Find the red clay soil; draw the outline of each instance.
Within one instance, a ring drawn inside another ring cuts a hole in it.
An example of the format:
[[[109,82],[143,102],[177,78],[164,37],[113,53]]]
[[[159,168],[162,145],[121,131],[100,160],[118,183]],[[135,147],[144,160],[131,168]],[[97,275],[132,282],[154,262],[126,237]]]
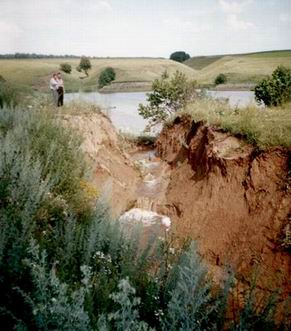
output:
[[[291,213],[291,191],[288,187],[288,163],[290,165],[290,151],[280,148],[274,148],[267,151],[260,151],[243,140],[201,123],[195,123],[188,117],[176,118],[172,126],[164,128],[157,141],[157,150],[160,157],[171,165],[172,169],[170,181],[167,192],[168,213],[174,223],[174,233],[183,238],[190,237],[197,240],[201,254],[205,257],[215,274],[220,275],[223,266],[231,264],[235,269],[241,279],[246,284],[250,273],[258,266],[259,274],[258,287],[271,291],[277,288],[283,288],[285,295],[290,291],[290,253],[283,250],[280,244],[280,237]]]

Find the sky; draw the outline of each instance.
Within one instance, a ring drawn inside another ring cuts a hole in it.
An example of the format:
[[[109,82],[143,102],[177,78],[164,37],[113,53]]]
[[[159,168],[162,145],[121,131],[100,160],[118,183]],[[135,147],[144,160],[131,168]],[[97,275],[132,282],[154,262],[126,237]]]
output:
[[[193,56],[237,53],[281,49],[291,49],[291,0],[0,0],[0,54],[20,52],[63,55],[68,54],[107,57],[132,57],[136,56],[155,57],[168,57],[173,51],[182,50]]]

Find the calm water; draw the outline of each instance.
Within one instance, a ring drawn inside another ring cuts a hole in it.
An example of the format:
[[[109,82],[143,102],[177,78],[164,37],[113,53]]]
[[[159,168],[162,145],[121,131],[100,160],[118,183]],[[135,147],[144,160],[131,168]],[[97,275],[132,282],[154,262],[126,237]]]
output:
[[[94,103],[100,105],[104,110],[104,111],[111,119],[116,128],[124,132],[137,133],[142,132],[147,124],[147,121],[142,118],[138,113],[138,104],[146,102],[146,92],[140,92],[101,94],[97,92],[91,92],[87,93],[70,93],[65,95],[65,103],[74,100],[82,100]],[[215,98],[227,98],[232,106],[244,106],[254,101],[254,93],[249,91],[209,91],[206,93]]]

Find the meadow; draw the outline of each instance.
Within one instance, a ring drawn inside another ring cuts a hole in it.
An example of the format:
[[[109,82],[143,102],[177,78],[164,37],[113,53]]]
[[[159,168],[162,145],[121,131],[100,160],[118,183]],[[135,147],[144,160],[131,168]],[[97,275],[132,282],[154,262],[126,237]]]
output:
[[[101,71],[108,67],[112,67],[116,73],[116,79],[113,84],[109,87],[104,88],[104,92],[135,91],[146,91],[151,89],[151,84],[153,80],[159,78],[165,70],[171,75],[177,70],[185,74],[189,79],[196,80],[199,86],[213,86],[214,80],[220,73],[224,73],[227,77],[227,83],[223,88],[238,89],[244,86],[248,89],[268,75],[280,64],[291,68],[291,51],[276,51],[272,52],[263,52],[246,54],[207,56],[193,57],[182,64],[171,60],[160,58],[99,58],[91,59],[92,68],[89,72],[89,78],[75,69],[79,63],[79,58],[57,59],[18,59],[0,60],[0,75],[6,80],[25,92],[30,92],[34,90],[44,92],[48,92],[48,82],[52,73],[59,70],[59,65],[65,62],[70,64],[73,70],[70,75],[63,73],[67,92],[86,91],[96,91],[98,88],[98,78]]]
[[[196,71],[180,63],[165,59],[145,58],[104,58],[100,59],[91,59],[92,68],[89,72],[89,78],[75,69],[79,63],[79,59],[26,59],[0,60],[0,73],[7,81],[24,89],[31,89],[44,92],[48,90],[48,83],[52,73],[59,70],[59,65],[65,62],[71,64],[73,70],[71,74],[67,74],[63,73],[65,83],[66,91],[77,91],[81,90],[86,91],[97,90],[98,86],[98,78],[101,71],[107,67],[112,67],[116,73],[116,83],[139,83],[143,83],[148,88],[153,80],[160,77],[165,70],[170,74],[178,70],[186,74],[187,78],[195,79],[195,73]]]
[[[291,67],[291,51],[287,50],[283,51],[263,52],[246,54],[210,56],[206,57],[193,57],[184,63],[197,71],[196,78],[199,84],[212,84],[217,76],[221,73],[227,75],[227,84],[256,84],[263,78],[272,73],[277,66],[282,65],[287,67]]]

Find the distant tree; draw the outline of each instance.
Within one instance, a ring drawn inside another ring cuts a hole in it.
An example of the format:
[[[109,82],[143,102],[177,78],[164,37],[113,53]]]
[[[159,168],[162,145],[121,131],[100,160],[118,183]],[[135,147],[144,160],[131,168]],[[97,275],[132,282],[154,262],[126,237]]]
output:
[[[221,73],[215,78],[215,85],[224,84],[227,82],[227,78],[225,74]]]
[[[91,65],[90,59],[88,57],[82,56],[80,60],[79,66],[77,67],[81,73],[81,70],[82,72],[83,70],[87,77],[88,75],[89,77],[88,70],[90,70],[92,66]]]
[[[260,104],[264,103],[267,106],[279,106],[291,100],[291,69],[287,68],[283,66],[278,66],[272,74],[272,76],[262,80],[255,88],[255,97],[258,103]]]
[[[105,68],[100,74],[98,81],[99,88],[101,88],[105,86],[110,84],[111,82],[115,80],[116,74],[113,68],[109,67]]]
[[[60,70],[66,73],[70,74],[72,70],[72,66],[70,64],[66,63],[62,63],[61,65],[60,63]]]
[[[190,59],[190,55],[183,51],[177,51],[175,52],[170,55],[170,59],[178,62],[182,62],[181,63],[189,59]]]
[[[149,126],[151,126],[165,121],[174,113],[186,106],[191,101],[197,97],[196,86],[196,81],[189,81],[183,73],[177,71],[172,78],[165,72],[160,79],[157,79],[153,82],[152,87],[153,92],[147,94],[147,105],[140,104],[138,110],[140,115],[150,120]]]

